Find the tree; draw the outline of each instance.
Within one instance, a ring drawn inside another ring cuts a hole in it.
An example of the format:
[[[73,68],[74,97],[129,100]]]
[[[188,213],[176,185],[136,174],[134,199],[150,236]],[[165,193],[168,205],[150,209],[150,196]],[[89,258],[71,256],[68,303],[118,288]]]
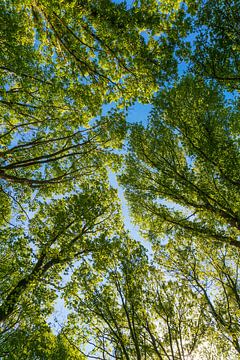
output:
[[[42,359],[57,360],[65,359],[70,360],[82,360],[87,359],[72,346],[69,343],[61,333],[54,335],[51,330],[48,324],[44,322],[40,314],[40,318],[31,319],[31,321],[27,321],[23,324],[19,325],[10,335],[8,331],[7,335],[1,334],[1,348],[0,353],[1,359],[18,360],[21,353],[21,359],[28,360],[38,360]]]
[[[239,323],[240,304],[239,291],[239,255],[233,247],[225,246],[220,247],[215,244],[201,244],[194,238],[186,244],[180,243],[176,239],[163,246],[156,245],[155,261],[160,263],[170,277],[176,277],[181,284],[182,281],[200,296],[203,306],[203,311],[202,315],[208,323],[208,334],[213,337],[213,341],[219,354],[226,353],[231,349],[231,354],[229,358],[237,358],[240,351],[239,342],[239,336],[240,332]],[[228,358],[226,354],[224,358]]]
[[[3,184],[25,184],[36,187],[51,183],[55,184],[79,174],[82,169],[77,165],[90,150],[105,146],[105,141],[115,139],[113,132],[103,143],[98,141],[109,128],[118,126],[117,122],[123,118],[114,112],[110,118],[110,123],[103,122],[97,134],[88,129],[90,121],[101,114],[102,106],[114,102],[116,106],[126,107],[137,99],[143,102],[149,102],[158,80],[172,74],[177,66],[173,58],[173,45],[154,38],[157,25],[161,26],[163,32],[166,26],[171,27],[171,23],[160,14],[161,7],[155,9],[156,15],[153,24],[150,20],[151,8],[143,18],[140,7],[136,6],[128,10],[125,3],[115,4],[108,0],[82,2],[80,1],[58,3],[51,1],[46,4],[40,1],[34,2],[25,1],[20,4],[16,1],[6,1],[1,9],[4,26],[2,28],[2,57],[0,65],[1,75],[1,96],[0,103],[3,122],[2,147],[1,155],[3,159],[1,166],[0,173]],[[146,42],[141,32],[148,28],[152,33]]]
[[[75,344],[80,349],[87,343],[91,345],[91,351],[85,356],[102,359],[183,359],[187,356],[194,356],[200,344],[206,340],[205,335],[208,325],[204,318],[201,298],[183,283],[166,279],[161,267],[155,267],[150,264],[146,256],[145,249],[129,239],[124,243],[122,238],[122,246],[113,257],[108,272],[103,278],[96,273],[89,264],[84,264],[84,269],[78,270],[69,285],[72,289],[74,283],[78,282],[71,297],[67,296],[70,311],[69,320],[69,327],[74,334]]]
[[[67,271],[76,261],[82,261],[86,257],[100,257],[102,252],[108,254],[114,243],[114,235],[122,226],[119,217],[118,204],[115,197],[117,193],[106,184],[92,181],[92,185],[88,184],[77,193],[70,196],[65,199],[57,199],[47,203],[39,204],[38,210],[29,222],[27,229],[16,227],[8,229],[2,229],[1,256],[1,276],[2,280],[1,289],[0,322],[3,322],[3,328],[7,327],[23,313],[28,312],[28,306],[32,307],[34,302],[43,308],[46,316],[51,313],[53,302],[56,298],[58,285],[63,275],[63,270]]]
[[[237,99],[227,100],[224,94],[215,83],[199,81],[189,76],[182,79],[172,88],[159,93],[155,100],[155,105],[146,128],[140,125],[133,125],[130,137],[129,152],[126,159],[125,173],[120,178],[125,190],[135,221],[139,224],[144,236],[152,241],[156,253],[155,262],[164,267],[170,278],[176,278],[186,286],[200,295],[204,305],[203,315],[210,326],[208,338],[212,338],[217,357],[222,353],[226,354],[224,358],[237,358],[239,351],[239,283],[238,279],[239,219],[239,175],[237,170],[239,166],[239,128]]]
[[[130,140],[130,148],[127,156],[125,173],[121,178],[134,217],[141,225],[147,236],[158,239],[162,236],[175,236],[182,242],[197,236],[202,242],[211,241],[221,244],[228,244],[239,249],[240,245],[238,237],[240,227],[239,208],[239,186],[240,182],[238,170],[239,166],[239,115],[238,106],[233,102],[226,103],[224,96],[218,88],[214,85],[201,82],[196,83],[194,78],[187,77],[174,87],[159,94],[155,101],[155,107],[152,113],[147,129],[140,125],[133,125]]]
[[[239,9],[239,1],[220,1],[213,2],[207,1],[201,2],[197,10],[193,24],[193,31],[196,37],[191,50],[190,59],[192,67],[196,74],[207,78],[214,79],[222,85],[227,87],[231,91],[235,89],[239,90],[239,48],[240,44],[239,39],[240,30],[239,23],[240,16]]]

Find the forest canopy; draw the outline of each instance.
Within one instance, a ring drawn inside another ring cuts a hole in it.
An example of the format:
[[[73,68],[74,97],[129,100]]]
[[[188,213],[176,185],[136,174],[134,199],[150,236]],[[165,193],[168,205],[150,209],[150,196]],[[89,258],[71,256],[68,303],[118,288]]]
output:
[[[46,360],[64,359],[181,360],[240,359],[240,284],[239,280],[240,230],[240,123],[239,119],[240,55],[240,2],[236,0],[199,1],[149,0],[120,1],[102,0],[35,0],[3,0],[0,4],[0,247],[0,359]],[[151,106],[149,117],[140,122],[136,108],[139,104]],[[122,205],[126,202],[135,231],[129,231]],[[129,121],[129,111],[134,113],[134,121]],[[57,310],[61,302],[62,306],[60,317]]]

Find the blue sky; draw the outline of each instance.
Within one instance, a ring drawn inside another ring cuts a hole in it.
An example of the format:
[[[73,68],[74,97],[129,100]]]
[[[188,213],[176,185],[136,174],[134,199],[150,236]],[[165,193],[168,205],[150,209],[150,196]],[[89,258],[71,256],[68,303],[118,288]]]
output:
[[[131,123],[136,123],[141,122],[144,124],[148,123],[147,122],[147,118],[152,108],[152,105],[148,104],[144,104],[136,103],[136,104],[129,108],[128,113],[127,121]]]

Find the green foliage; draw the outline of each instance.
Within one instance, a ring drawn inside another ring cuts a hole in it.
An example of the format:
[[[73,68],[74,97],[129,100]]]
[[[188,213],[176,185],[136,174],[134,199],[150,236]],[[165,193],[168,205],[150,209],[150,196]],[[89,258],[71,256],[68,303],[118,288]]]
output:
[[[21,354],[21,359],[28,360],[38,360],[42,359],[57,360],[65,359],[70,360],[82,360],[87,359],[77,351],[66,339],[63,334],[54,335],[48,325],[41,320],[37,319],[35,324],[26,323],[9,335],[9,334],[1,339],[1,350],[0,355],[2,359],[16,360],[19,359],[19,354]]]
[[[176,72],[176,61],[173,55],[174,50],[171,27],[178,15],[177,7],[171,19],[161,13],[161,5],[156,5],[142,16],[142,12],[145,5],[137,4],[128,9],[125,3],[116,4],[108,0],[60,2],[18,1],[3,1],[0,9],[2,22],[0,50],[0,109],[1,123],[0,174],[3,203],[0,207],[4,213],[4,222],[9,221],[9,215],[23,214],[20,204],[24,208],[29,206],[31,197],[43,198],[72,191],[77,186],[89,181],[89,176],[93,175],[106,178],[106,167],[118,167],[119,163],[118,156],[114,156],[113,149],[121,148],[126,130],[126,108],[137,100],[148,104],[159,82],[162,83]],[[169,27],[169,41],[164,34],[165,26]],[[149,32],[148,41],[143,37],[142,31]],[[111,108],[105,116],[103,106]],[[158,12],[152,22],[152,10]],[[155,35],[161,26],[161,37]]]
[[[239,34],[240,30],[239,23],[239,1],[222,1],[220,0],[213,3],[212,1],[204,1],[199,7],[196,18],[195,17],[194,29],[197,35],[195,45],[195,50],[191,55],[192,65],[198,75],[217,80],[220,84],[229,88],[230,90],[239,89],[239,49],[240,51]]]
[[[126,161],[126,174],[122,176],[122,183],[126,185],[126,195],[129,199],[134,217],[143,224],[143,229],[148,231],[145,236],[160,237],[165,235],[172,235],[184,241],[189,238],[196,237],[205,241],[212,241],[220,243],[226,243],[239,247],[238,239],[240,226],[239,213],[239,155],[238,122],[239,114],[238,105],[233,102],[226,103],[224,97],[213,84],[196,83],[194,78],[185,78],[173,88],[159,93],[155,100],[155,107],[152,113],[149,124],[147,129],[139,125],[133,125],[130,141],[131,145],[130,152]]]
[[[237,92],[239,85],[239,1],[179,1],[137,0],[130,3],[105,0],[44,1],[40,0],[4,0],[0,6],[0,117],[1,121],[0,152],[0,359],[103,359],[135,360],[160,359],[166,360],[209,359],[235,360],[239,358],[240,348],[239,239],[240,221],[239,101]],[[117,190],[113,189],[109,180],[110,171],[117,173],[125,192],[133,220],[151,246],[150,257],[143,245],[131,238],[125,229]],[[137,102],[154,105],[147,124],[127,124],[128,108]],[[64,301],[64,312],[68,311],[67,320],[53,324],[58,301]]]
[[[5,241],[2,245],[2,264],[1,273],[4,280],[2,288],[2,302],[0,308],[0,317],[1,321],[7,320],[11,315],[16,316],[15,309],[28,306],[29,294],[33,297],[32,301],[36,301],[44,307],[50,298],[50,305],[56,295],[50,291],[49,285],[57,286],[61,278],[61,272],[66,269],[77,260],[81,261],[86,256],[90,256],[96,252],[96,256],[108,251],[108,242],[116,231],[114,227],[119,223],[117,229],[122,227],[119,217],[115,191],[103,184],[94,183],[77,193],[68,197],[67,202],[63,199],[53,200],[47,203],[39,204],[39,209],[29,222],[28,230],[20,232],[16,229],[5,233]],[[46,314],[50,311],[45,309]]]
[[[220,249],[216,246],[207,244],[200,246],[192,241],[187,244],[180,244],[176,241],[173,241],[164,246],[157,246],[156,253],[156,261],[161,263],[169,274],[176,276],[180,282],[187,281],[188,284],[198,295],[204,308],[202,316],[208,321],[208,331],[214,338],[214,342],[217,346],[218,351],[225,352],[224,348],[231,348],[231,345],[239,354],[239,304],[239,254],[232,248],[227,246]]]
[[[77,288],[79,292],[72,295],[72,299],[67,295],[71,311],[70,320],[72,331],[76,332],[78,342],[92,344],[92,350],[86,355],[90,357],[100,353],[101,358],[138,359],[149,358],[153,359],[164,358],[169,354],[169,358],[181,358],[194,353],[204,337],[206,329],[206,323],[202,316],[203,312],[202,304],[196,294],[192,291],[174,281],[165,280],[162,272],[149,264],[145,251],[141,246],[128,239],[121,247],[121,253],[114,254],[112,264],[104,278],[99,278],[92,268],[87,266],[84,275],[75,279],[78,283]]]

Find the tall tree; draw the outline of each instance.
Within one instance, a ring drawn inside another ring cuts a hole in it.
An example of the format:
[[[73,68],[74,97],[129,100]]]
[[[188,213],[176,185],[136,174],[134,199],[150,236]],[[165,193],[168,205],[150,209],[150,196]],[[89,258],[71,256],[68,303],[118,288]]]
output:
[[[63,275],[63,270],[68,271],[76,261],[82,261],[86,257],[100,257],[102,253],[109,254],[114,243],[114,235],[122,226],[119,216],[118,204],[116,198],[116,192],[105,183],[98,183],[92,179],[92,184],[87,184],[81,191],[66,198],[53,200],[39,205],[38,210],[29,221],[27,228],[14,226],[10,228],[2,228],[1,233],[1,265],[0,269],[2,282],[1,287],[0,321],[5,329],[22,314],[28,313],[28,307],[32,307],[35,301],[42,308],[46,316],[51,313],[53,303],[57,295],[57,287]]]
[[[86,355],[90,358],[95,356],[100,359],[177,359],[194,358],[201,343],[207,342],[206,334],[208,325],[203,315],[204,309],[204,304],[198,294],[186,286],[183,281],[180,285],[177,281],[170,281],[165,278],[161,266],[155,267],[148,262],[144,248],[129,239],[124,243],[122,238],[122,247],[113,256],[109,270],[103,278],[96,273],[89,264],[84,264],[84,267],[76,272],[74,277],[69,284],[70,289],[77,282],[71,297],[67,297],[70,310],[69,321],[69,327],[75,332],[74,343],[81,350],[84,344],[90,344],[91,351]]]
[[[185,285],[193,289],[201,298],[202,303],[205,304],[202,315],[208,322],[209,325],[208,332],[213,335],[214,343],[219,354],[224,353],[229,348],[233,353],[230,358],[237,357],[240,351],[239,342],[240,327],[239,326],[239,308],[240,304],[239,289],[239,255],[234,248],[227,246],[217,246],[213,244],[206,243],[206,244],[199,243],[198,239],[193,238],[186,244],[180,243],[175,239],[164,246],[155,245],[155,261],[160,264],[171,277],[176,277],[180,283],[184,281]]]
[[[239,231],[240,227],[239,206],[240,197],[239,188],[240,181],[239,174],[239,110],[235,102],[227,102],[224,96],[216,86],[202,82],[196,83],[194,78],[188,77],[181,81],[172,88],[160,93],[155,102],[155,107],[153,111],[147,129],[140,125],[133,125],[130,140],[130,147],[126,162],[126,170],[121,180],[126,189],[126,193],[134,218],[140,223],[145,234],[153,238],[160,238],[166,236],[176,236],[183,242],[196,236],[204,242],[211,241],[222,244],[226,244],[239,248]]]

